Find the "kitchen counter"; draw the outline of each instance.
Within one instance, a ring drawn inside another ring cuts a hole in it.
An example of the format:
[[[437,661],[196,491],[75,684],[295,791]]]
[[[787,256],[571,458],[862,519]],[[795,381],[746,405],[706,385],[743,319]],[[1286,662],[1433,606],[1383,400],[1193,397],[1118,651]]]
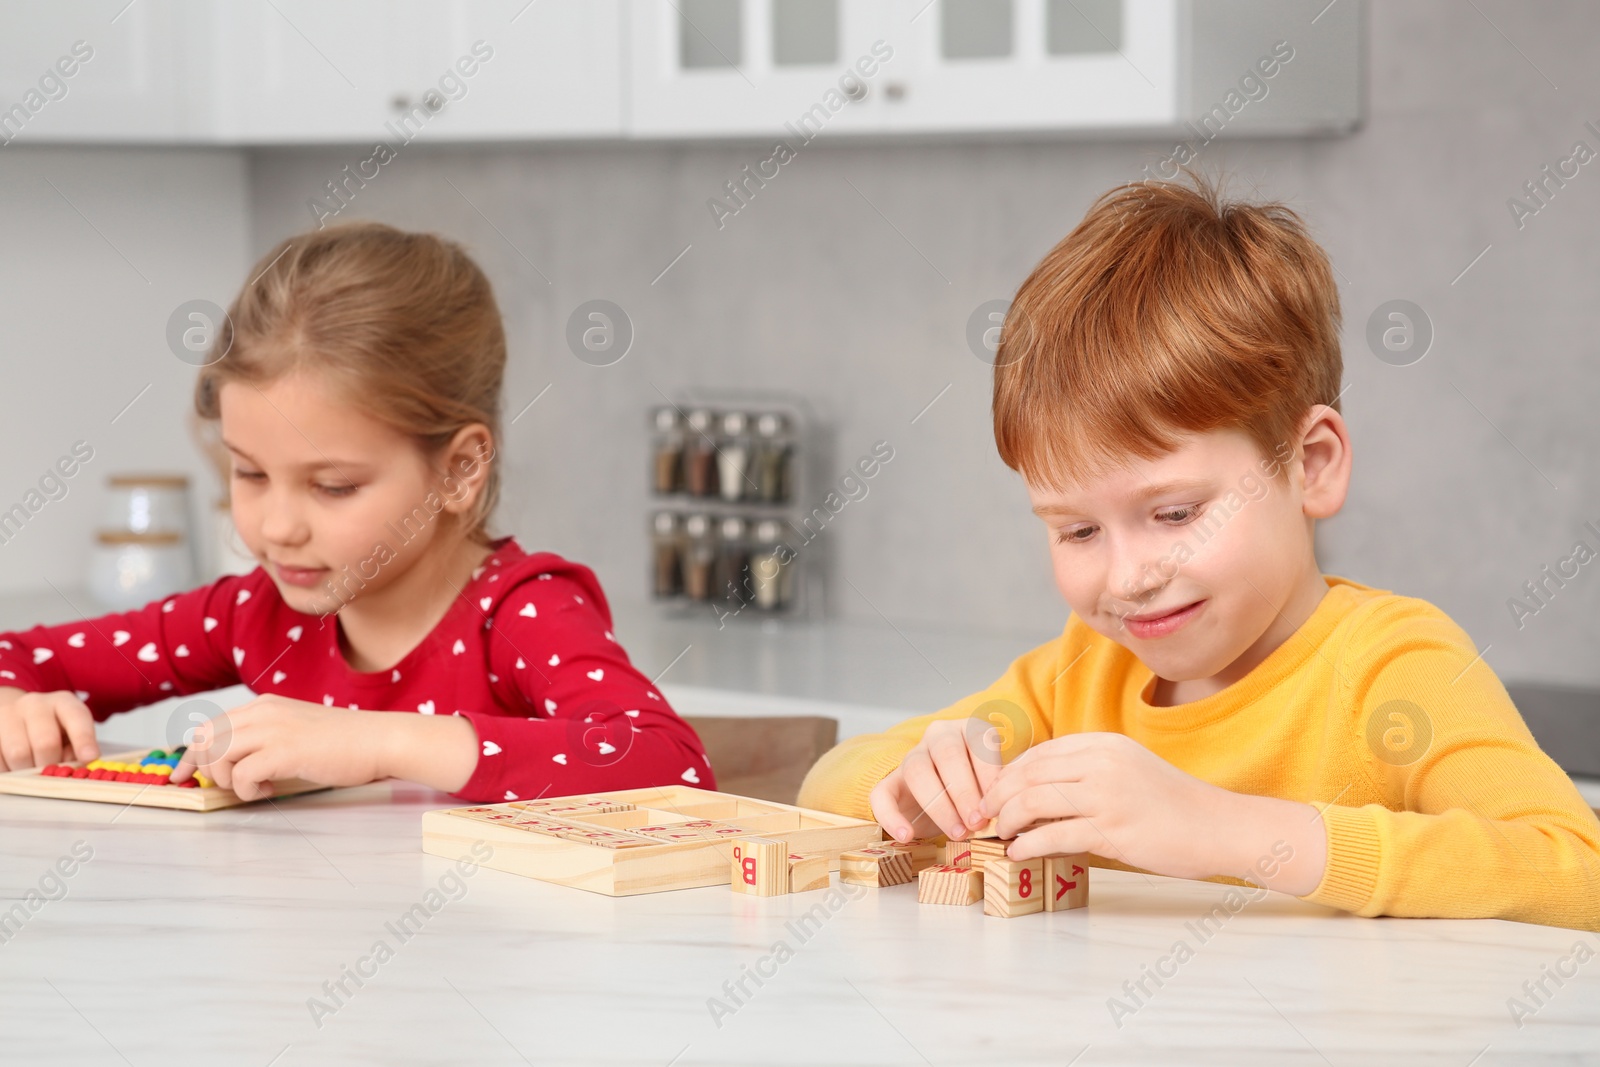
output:
[[[1088,909],[1002,921],[972,908],[918,906],[913,886],[752,899],[715,887],[616,899],[480,868],[468,878],[419,848],[419,815],[452,800],[416,786],[382,783],[204,814],[0,795],[0,881],[10,902],[38,889],[47,900],[3,931],[0,961],[0,1061],[33,1064],[545,1064],[1004,1064],[1432,1064],[1591,1063],[1600,1047],[1600,962],[1589,960],[1535,1004],[1523,986],[1572,963],[1575,944],[1600,955],[1597,935],[1498,921],[1359,919],[1264,890],[1249,902],[1224,885],[1095,870]],[[46,874],[77,849],[70,877],[51,883]],[[1519,997],[1533,1014],[1513,1020],[1509,999]]]

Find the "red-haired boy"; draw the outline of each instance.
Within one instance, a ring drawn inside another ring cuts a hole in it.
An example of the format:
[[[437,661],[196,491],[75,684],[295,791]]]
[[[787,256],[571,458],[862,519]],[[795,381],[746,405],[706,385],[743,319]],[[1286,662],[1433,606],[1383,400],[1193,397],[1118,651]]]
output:
[[[1326,256],[1289,208],[1227,201],[1200,183],[1137,183],[1108,192],[1030,274],[1013,300],[995,362],[993,416],[1000,458],[1020,473],[1048,533],[1054,577],[1072,613],[1061,636],[1019,657],[995,684],[937,713],[840,744],[810,771],[800,803],[878,820],[894,838],[966,834],[995,816],[1013,859],[1087,851],[1099,865],[1185,877],[1248,881],[1362,915],[1490,917],[1600,929],[1600,824],[1569,779],[1541,749],[1467,634],[1433,604],[1322,573],[1314,554],[1313,526],[1343,506],[1351,475],[1351,443],[1340,410],[1339,301]]]

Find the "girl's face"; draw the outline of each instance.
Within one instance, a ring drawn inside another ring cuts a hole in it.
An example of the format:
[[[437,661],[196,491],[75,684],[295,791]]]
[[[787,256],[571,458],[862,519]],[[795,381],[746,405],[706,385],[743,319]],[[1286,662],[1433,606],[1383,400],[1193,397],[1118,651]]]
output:
[[[297,611],[316,614],[335,612],[360,595],[370,595],[390,584],[411,568],[470,504],[482,480],[468,471],[438,470],[412,438],[340,401],[339,393],[316,372],[295,372],[263,386],[231,381],[220,388],[219,401],[222,438],[232,457],[231,490],[233,520],[243,541],[272,578],[285,602]],[[482,469],[490,457],[479,450],[473,465]]]

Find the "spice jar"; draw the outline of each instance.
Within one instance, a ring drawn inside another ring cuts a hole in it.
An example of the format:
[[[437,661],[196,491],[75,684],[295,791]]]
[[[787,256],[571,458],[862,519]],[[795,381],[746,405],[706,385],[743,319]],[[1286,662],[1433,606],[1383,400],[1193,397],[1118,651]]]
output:
[[[681,559],[682,542],[677,515],[671,512],[657,512],[652,519],[653,569],[653,593],[656,598],[671,598],[681,594],[683,587],[683,571]]]
[[[718,473],[716,448],[712,436],[715,426],[715,417],[712,411],[697,408],[688,414],[688,430],[684,450],[684,481],[687,492],[694,497],[712,497],[718,494]]]
[[[776,520],[767,519],[756,523],[754,541],[750,557],[750,566],[755,606],[761,609],[775,611],[787,608],[792,601],[793,591],[792,564],[796,554],[782,539],[783,524]]]
[[[781,413],[769,412],[760,415],[756,421],[756,438],[753,450],[752,466],[757,498],[764,503],[783,503],[789,499],[791,476],[790,467],[792,451],[787,420]]]
[[[748,522],[739,516],[727,516],[722,519],[719,526],[719,542],[714,590],[716,599],[737,608],[749,603],[753,596],[753,585],[750,574],[750,547],[748,541]]]
[[[755,487],[750,477],[751,442],[748,433],[748,418],[743,412],[728,412],[722,416],[718,456],[718,472],[722,499],[732,502],[755,496]]]
[[[711,518],[702,514],[692,514],[685,519],[684,527],[687,540],[684,569],[684,593],[687,598],[696,601],[708,601],[712,598],[716,553]]]
[[[652,447],[652,463],[651,480],[653,492],[658,495],[668,495],[681,492],[683,484],[684,447],[683,419],[676,407],[659,407],[653,414],[654,433]]]

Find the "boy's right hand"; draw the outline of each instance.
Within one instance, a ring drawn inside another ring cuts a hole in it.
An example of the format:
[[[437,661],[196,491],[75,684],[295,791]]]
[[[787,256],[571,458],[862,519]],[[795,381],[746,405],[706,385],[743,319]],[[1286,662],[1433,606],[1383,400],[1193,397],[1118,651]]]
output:
[[[35,693],[12,687],[0,687],[0,770],[11,771],[66,761],[97,759],[100,754],[95,735],[95,721],[88,706],[71,691]]]
[[[990,725],[980,719],[966,718],[931,722],[918,744],[906,756],[900,764],[873,789],[869,799],[876,821],[899,842],[942,834],[957,840],[988,822],[980,809],[980,801],[1002,769],[993,750],[986,750],[984,736]]]

